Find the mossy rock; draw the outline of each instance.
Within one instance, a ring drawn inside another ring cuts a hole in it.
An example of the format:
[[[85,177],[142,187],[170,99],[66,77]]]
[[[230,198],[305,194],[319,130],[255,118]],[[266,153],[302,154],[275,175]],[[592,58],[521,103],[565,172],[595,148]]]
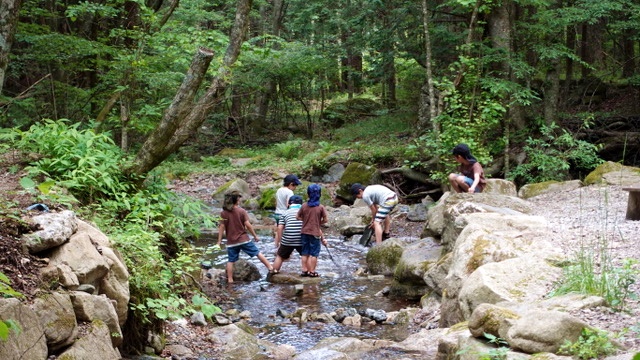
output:
[[[369,272],[374,275],[380,274],[387,275],[392,275],[395,270],[395,268],[399,262],[404,250],[403,246],[393,241],[395,240],[389,240],[372,248],[367,253],[366,258],[367,264],[369,268]]]
[[[348,164],[341,178],[339,187],[336,190],[336,196],[349,201],[353,202],[355,199],[350,192],[351,185],[355,183],[360,183],[365,186],[373,184],[380,184],[382,179],[381,172],[377,168],[364,164],[356,162]]]
[[[259,208],[265,210],[274,210],[276,206],[276,202],[275,197],[277,190],[282,186],[274,182],[274,185],[269,187],[263,188],[260,195],[257,200],[259,205]],[[311,182],[303,181],[302,180],[302,184],[295,189],[294,194],[302,197],[304,201],[308,200],[307,191],[308,186],[312,184]],[[331,194],[326,188],[322,188],[321,198],[320,201],[322,205],[329,206],[333,205],[333,200]]]
[[[240,149],[229,148],[225,148],[221,150],[215,155],[225,157],[238,157],[242,154],[242,150]]]
[[[638,168],[627,166],[609,161],[600,165],[587,176],[584,181],[585,185],[599,184],[622,185],[634,185],[640,182],[640,169]]]
[[[225,194],[229,192],[236,191],[240,192],[244,200],[248,200],[250,196],[250,191],[248,183],[242,179],[235,179],[229,181],[216,189],[212,194],[212,198],[222,203],[224,199]]]
[[[582,183],[578,180],[572,180],[570,181],[559,182],[557,181],[548,181],[539,183],[527,184],[520,188],[518,195],[521,198],[526,199],[540,195],[553,192],[566,191],[574,190],[581,187]]]

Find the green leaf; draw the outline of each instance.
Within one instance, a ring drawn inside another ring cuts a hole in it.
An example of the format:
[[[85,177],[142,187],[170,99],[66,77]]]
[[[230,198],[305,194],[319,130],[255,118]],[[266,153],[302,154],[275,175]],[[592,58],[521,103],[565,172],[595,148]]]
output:
[[[40,192],[45,195],[48,195],[51,189],[55,184],[55,181],[51,180],[48,180],[38,185],[37,187]]]
[[[31,179],[27,177],[25,177],[20,179],[20,185],[24,188],[28,190],[34,189],[36,187],[36,183]]]

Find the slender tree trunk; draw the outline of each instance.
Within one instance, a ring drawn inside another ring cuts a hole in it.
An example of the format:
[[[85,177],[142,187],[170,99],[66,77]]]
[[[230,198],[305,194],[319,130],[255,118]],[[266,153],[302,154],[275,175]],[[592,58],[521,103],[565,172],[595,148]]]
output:
[[[626,30],[625,35],[623,39],[621,39],[622,45],[622,56],[623,64],[622,77],[631,77],[635,74],[636,66],[635,68],[636,63],[635,56],[634,57],[635,51],[634,42],[632,38],[634,31],[630,30]]]
[[[276,82],[272,79],[269,79],[264,86],[264,89],[256,96],[255,105],[255,113],[252,117],[251,126],[254,130],[254,131],[267,128],[266,124],[269,106],[272,98],[276,96],[277,86]],[[271,28],[270,33],[278,37],[282,28],[282,23],[286,6],[284,0],[274,0],[272,10]]]
[[[425,43],[425,53],[426,83],[421,92],[422,96],[420,97],[421,101],[419,119],[419,130],[426,129],[429,123],[431,123],[431,129],[435,134],[437,139],[439,137],[440,129],[438,122],[434,121],[434,120],[438,114],[436,101],[435,90],[432,67],[432,53],[430,33],[430,18],[431,14],[429,10],[427,0],[422,0],[422,9],[423,27]],[[427,109],[426,102],[428,105],[428,114]],[[426,93],[428,97],[423,96]]]
[[[545,123],[548,125],[557,121],[558,106],[560,95],[559,66],[559,60],[551,61],[550,67],[547,71],[544,89],[544,113]]]
[[[230,41],[223,59],[223,64],[204,95],[193,105],[193,99],[214,54],[202,48],[192,63],[189,71],[171,106],[166,110],[161,123],[142,146],[129,172],[139,176],[143,176],[158,165],[178,149],[191,135],[195,134],[205,119],[221,101],[227,86],[231,73],[230,69],[235,63],[240,53],[241,46],[247,33],[252,0],[238,0],[236,14],[230,37]]]
[[[121,149],[126,152],[129,146],[129,142],[128,131],[130,119],[129,98],[126,94],[121,97],[120,108],[121,135]]]
[[[21,5],[21,0],[2,0],[0,3],[0,94],[2,93],[6,72],[9,61],[9,56],[14,38],[18,16]]]
[[[568,98],[571,90],[571,86],[573,81],[574,69],[574,61],[568,56],[565,61],[565,70],[566,76],[563,88],[564,98]],[[568,26],[566,30],[566,47],[570,50],[572,50],[577,53],[576,44],[576,31],[574,26]]]

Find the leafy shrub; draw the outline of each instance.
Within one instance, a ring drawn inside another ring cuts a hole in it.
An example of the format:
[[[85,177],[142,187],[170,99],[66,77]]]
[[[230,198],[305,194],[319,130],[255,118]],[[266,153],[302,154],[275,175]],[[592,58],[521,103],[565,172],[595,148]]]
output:
[[[79,130],[80,123],[70,125],[68,120],[44,120],[44,122],[31,126],[29,130],[23,132],[16,128],[4,137],[12,140],[14,146],[24,151],[31,151],[43,155],[43,159],[37,160],[29,169],[31,176],[41,175],[53,179],[62,186],[68,189],[82,201],[89,203],[97,199],[106,197],[125,198],[127,192],[133,188],[123,174],[124,160],[119,148],[114,144],[108,134],[95,134],[92,129]]]
[[[571,355],[576,357],[579,359],[595,359],[603,356],[610,355],[616,352],[616,348],[611,341],[607,332],[596,329],[584,328],[581,335],[577,341],[573,343],[566,341],[560,349],[560,353]]]
[[[555,180],[560,181],[570,179],[570,169],[591,170],[604,161],[597,156],[598,147],[585,141],[576,139],[573,135],[564,129],[561,129],[553,122],[550,126],[542,125],[540,129],[541,136],[537,138],[528,137],[524,150],[528,157],[527,162],[517,166],[508,175],[509,180],[518,180],[522,183],[531,183]]]
[[[331,128],[338,128],[359,118],[375,115],[377,111],[381,110],[382,108],[381,104],[372,99],[363,97],[359,97],[343,101],[345,102],[338,101],[331,103],[324,111],[323,118]]]

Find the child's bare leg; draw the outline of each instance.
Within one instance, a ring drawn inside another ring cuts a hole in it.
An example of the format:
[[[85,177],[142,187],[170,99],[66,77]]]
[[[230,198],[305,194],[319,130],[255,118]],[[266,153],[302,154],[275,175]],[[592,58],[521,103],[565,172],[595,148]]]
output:
[[[231,262],[227,262],[226,267],[226,273],[228,281],[228,283],[232,283],[234,282],[233,275],[233,263]]]
[[[382,231],[382,226],[381,222],[377,221],[374,221],[373,224],[376,241],[376,244],[380,244],[382,241],[382,235],[383,229]]]
[[[307,262],[307,271],[311,273],[315,272],[317,264],[317,257],[313,256],[309,256]]]
[[[282,257],[278,255],[277,254],[276,258],[273,263],[273,269],[279,271],[282,265],[283,261]]]
[[[273,269],[274,269],[272,265],[261,252],[257,256],[257,257],[265,266],[269,271],[273,271]]]
[[[306,257],[301,257],[301,271],[304,272],[308,272],[307,261]]]

